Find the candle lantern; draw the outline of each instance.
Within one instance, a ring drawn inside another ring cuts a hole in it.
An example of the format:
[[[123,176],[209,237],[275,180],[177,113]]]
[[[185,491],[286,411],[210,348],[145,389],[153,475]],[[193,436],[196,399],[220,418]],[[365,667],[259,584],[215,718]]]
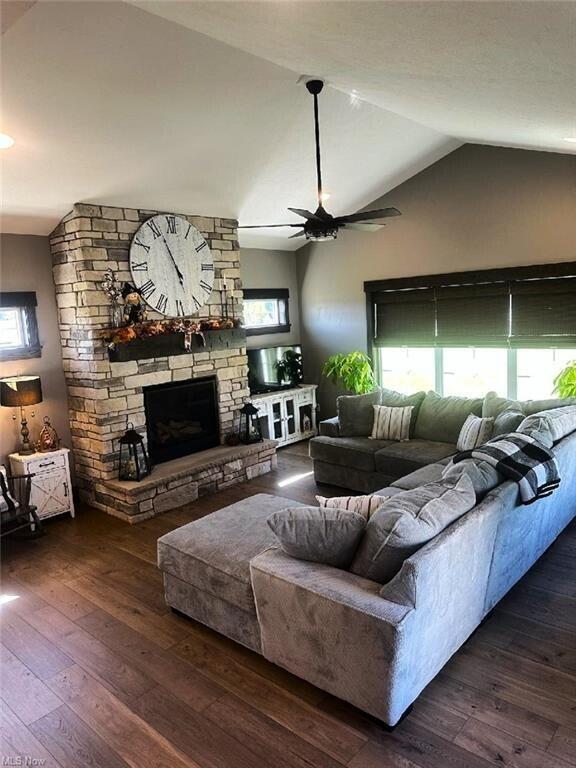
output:
[[[254,406],[252,402],[246,402],[240,410],[240,422],[239,435],[241,443],[248,444],[263,442],[260,421],[258,417],[259,409]]]
[[[135,430],[133,424],[129,422],[125,433],[120,439],[119,480],[139,481],[151,473],[151,468],[143,437]]]

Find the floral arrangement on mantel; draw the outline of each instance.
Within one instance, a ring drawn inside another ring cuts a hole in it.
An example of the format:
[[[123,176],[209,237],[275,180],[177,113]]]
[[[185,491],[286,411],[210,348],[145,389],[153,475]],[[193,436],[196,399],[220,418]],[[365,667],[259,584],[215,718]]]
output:
[[[174,318],[166,321],[149,321],[111,329],[104,331],[103,336],[108,345],[109,349],[113,349],[119,344],[126,344],[137,339],[144,339],[152,337],[179,334],[184,334],[184,346],[188,352],[191,348],[193,335],[200,337],[202,346],[205,345],[204,333],[208,331],[228,330],[241,327],[241,322],[230,318],[224,319],[194,320],[179,318]]]

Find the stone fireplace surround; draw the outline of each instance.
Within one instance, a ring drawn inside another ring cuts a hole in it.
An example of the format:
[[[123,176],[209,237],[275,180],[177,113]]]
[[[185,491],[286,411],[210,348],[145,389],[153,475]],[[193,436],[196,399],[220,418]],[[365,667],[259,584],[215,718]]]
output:
[[[250,446],[218,447],[159,465],[148,478],[139,483],[117,481],[118,438],[124,433],[128,419],[145,437],[146,427],[143,387],[209,376],[216,376],[221,444],[234,429],[235,414],[249,396],[245,342],[233,341],[230,348],[125,362],[110,362],[102,333],[112,325],[109,298],[99,289],[106,270],[114,270],[119,281],[131,281],[128,258],[130,241],[141,223],[160,211],[93,205],[77,203],[50,236],[65,377],[68,389],[70,421],[77,485],[82,501],[131,522],[137,522],[193,500],[200,494],[212,492],[269,471],[275,464],[275,442],[269,441]],[[241,307],[242,291],[236,220],[185,214],[186,219],[200,230],[209,243],[214,258],[215,276],[213,292],[198,318],[220,317],[221,311],[219,291],[223,280],[232,288],[236,307]],[[155,312],[149,312],[149,319],[161,318]]]

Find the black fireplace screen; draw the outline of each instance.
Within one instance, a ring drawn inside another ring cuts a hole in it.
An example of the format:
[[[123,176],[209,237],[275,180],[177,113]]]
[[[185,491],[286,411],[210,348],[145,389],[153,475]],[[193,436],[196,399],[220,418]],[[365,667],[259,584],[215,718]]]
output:
[[[213,377],[152,386],[144,388],[144,396],[149,452],[152,463],[156,464],[187,455],[219,445],[219,428],[217,390],[216,381]]]

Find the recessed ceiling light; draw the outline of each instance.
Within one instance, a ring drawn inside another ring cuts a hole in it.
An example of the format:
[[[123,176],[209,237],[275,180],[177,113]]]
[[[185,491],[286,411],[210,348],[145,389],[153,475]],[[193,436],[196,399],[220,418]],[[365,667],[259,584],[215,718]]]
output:
[[[576,137],[565,137],[563,140],[570,143],[576,143]]]
[[[6,134],[0,133],[0,149],[5,149],[9,148],[15,144],[14,139],[10,136]]]

